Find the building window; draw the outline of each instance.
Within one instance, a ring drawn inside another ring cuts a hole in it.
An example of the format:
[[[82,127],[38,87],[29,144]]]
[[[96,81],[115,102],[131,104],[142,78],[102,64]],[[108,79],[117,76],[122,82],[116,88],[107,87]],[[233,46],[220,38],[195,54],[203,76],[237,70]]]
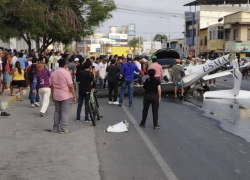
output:
[[[205,47],[207,44],[207,35],[204,40]]]
[[[239,40],[239,31],[240,30],[236,29],[234,31],[234,40]]]
[[[248,29],[247,36],[247,40],[250,41],[250,29]]]
[[[202,47],[203,43],[203,39],[200,40],[200,44]]]
[[[210,31],[210,40],[212,40],[212,31]]]
[[[225,39],[226,41],[230,41],[230,29],[226,29],[225,32]]]
[[[218,39],[224,39],[224,36],[223,27],[218,27]]]
[[[213,38],[211,39],[215,40],[216,38],[216,29],[214,29],[213,32]]]

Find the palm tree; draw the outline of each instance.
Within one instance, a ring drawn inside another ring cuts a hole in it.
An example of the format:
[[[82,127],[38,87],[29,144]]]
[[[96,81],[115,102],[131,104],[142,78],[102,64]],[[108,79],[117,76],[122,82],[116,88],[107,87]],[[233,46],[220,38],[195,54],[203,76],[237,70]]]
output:
[[[153,40],[156,41],[162,42],[164,40],[168,41],[167,40],[167,36],[163,34],[156,34]]]

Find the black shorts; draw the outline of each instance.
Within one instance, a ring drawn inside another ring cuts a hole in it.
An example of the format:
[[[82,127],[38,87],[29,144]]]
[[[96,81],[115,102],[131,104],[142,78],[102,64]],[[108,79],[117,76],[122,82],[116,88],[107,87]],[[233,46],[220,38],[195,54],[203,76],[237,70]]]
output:
[[[14,80],[11,82],[12,86],[23,87],[25,86],[25,80],[14,81]]]

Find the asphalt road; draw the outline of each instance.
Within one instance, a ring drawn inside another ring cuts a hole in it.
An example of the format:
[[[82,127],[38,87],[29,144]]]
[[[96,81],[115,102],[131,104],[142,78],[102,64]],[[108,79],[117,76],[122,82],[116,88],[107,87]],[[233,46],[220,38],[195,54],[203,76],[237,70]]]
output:
[[[159,153],[165,162],[171,169],[177,179],[182,180],[250,180],[250,143],[250,121],[250,102],[246,101],[237,102],[235,101],[210,101],[204,100],[200,97],[189,98],[185,101],[173,98],[171,92],[168,95],[164,96],[160,106],[159,121],[161,129],[157,131],[152,128],[152,115],[150,111],[146,128],[142,130]],[[136,129],[134,125],[130,126],[129,132],[120,134],[106,133],[103,130],[109,126],[126,119],[132,124],[132,122],[122,108],[114,106],[107,105],[107,100],[100,99],[101,111],[104,117],[95,129],[98,153],[101,164],[100,169],[101,177],[106,180],[113,179],[149,179],[168,179],[155,159],[155,154],[149,151],[148,146],[146,147],[139,132]],[[141,119],[142,103],[142,98],[136,97],[132,108],[127,107],[128,111],[136,120],[138,125]],[[223,89],[232,87],[232,81],[231,77],[217,79],[217,87],[214,89]],[[243,80],[243,89],[250,89],[250,80]],[[125,100],[124,106],[128,105]]]
[[[1,129],[0,138],[0,158],[1,162],[0,171],[0,179],[23,179],[27,180],[68,179],[74,180],[79,179],[94,180],[100,178],[104,180],[128,180],[132,179],[145,180],[250,180],[250,174],[250,121],[250,101],[220,101],[204,100],[200,97],[191,97],[183,101],[173,98],[173,94],[164,95],[160,107],[159,118],[160,130],[153,130],[152,115],[150,111],[145,130],[137,127],[141,120],[142,104],[142,97],[135,97],[133,107],[129,109],[127,96],[124,102],[124,107],[108,105],[108,98],[99,98],[100,110],[103,117],[95,127],[82,122],[78,123],[74,122],[76,107],[75,105],[72,110],[69,122],[69,128],[73,132],[68,135],[54,135],[43,131],[52,126],[53,111],[49,111],[48,115],[43,121],[37,117],[36,109],[30,109],[26,100],[24,106],[19,102],[12,109],[12,115],[10,119],[0,120]],[[109,125],[113,125],[127,119],[130,124],[128,133],[108,133],[104,131]],[[216,89],[232,88],[232,81],[230,77],[226,77],[217,80]],[[243,80],[243,88],[250,90],[250,80]],[[60,170],[64,170],[67,176],[63,177]],[[53,110],[53,104],[49,107]]]

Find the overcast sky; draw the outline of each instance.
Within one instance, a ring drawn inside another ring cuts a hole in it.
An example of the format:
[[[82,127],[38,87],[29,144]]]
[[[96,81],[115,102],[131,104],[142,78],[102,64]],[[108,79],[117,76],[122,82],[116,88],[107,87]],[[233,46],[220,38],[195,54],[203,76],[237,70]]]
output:
[[[137,36],[141,36],[145,39],[149,39],[153,36],[158,33],[163,33],[169,36],[169,30],[171,39],[176,38],[182,38],[183,36],[182,32],[184,31],[184,12],[190,10],[189,7],[182,6],[187,3],[193,0],[115,0],[115,2],[119,8],[124,7],[128,8],[133,7],[141,8],[144,12],[146,8],[153,11],[164,11],[178,13],[175,15],[171,15],[164,13],[165,14],[145,13],[127,12],[117,9],[113,14],[113,18],[109,20],[96,30],[96,32],[100,32],[107,33],[109,32],[109,26],[117,26],[119,31],[121,25],[125,25],[131,23],[136,23],[136,30]]]

